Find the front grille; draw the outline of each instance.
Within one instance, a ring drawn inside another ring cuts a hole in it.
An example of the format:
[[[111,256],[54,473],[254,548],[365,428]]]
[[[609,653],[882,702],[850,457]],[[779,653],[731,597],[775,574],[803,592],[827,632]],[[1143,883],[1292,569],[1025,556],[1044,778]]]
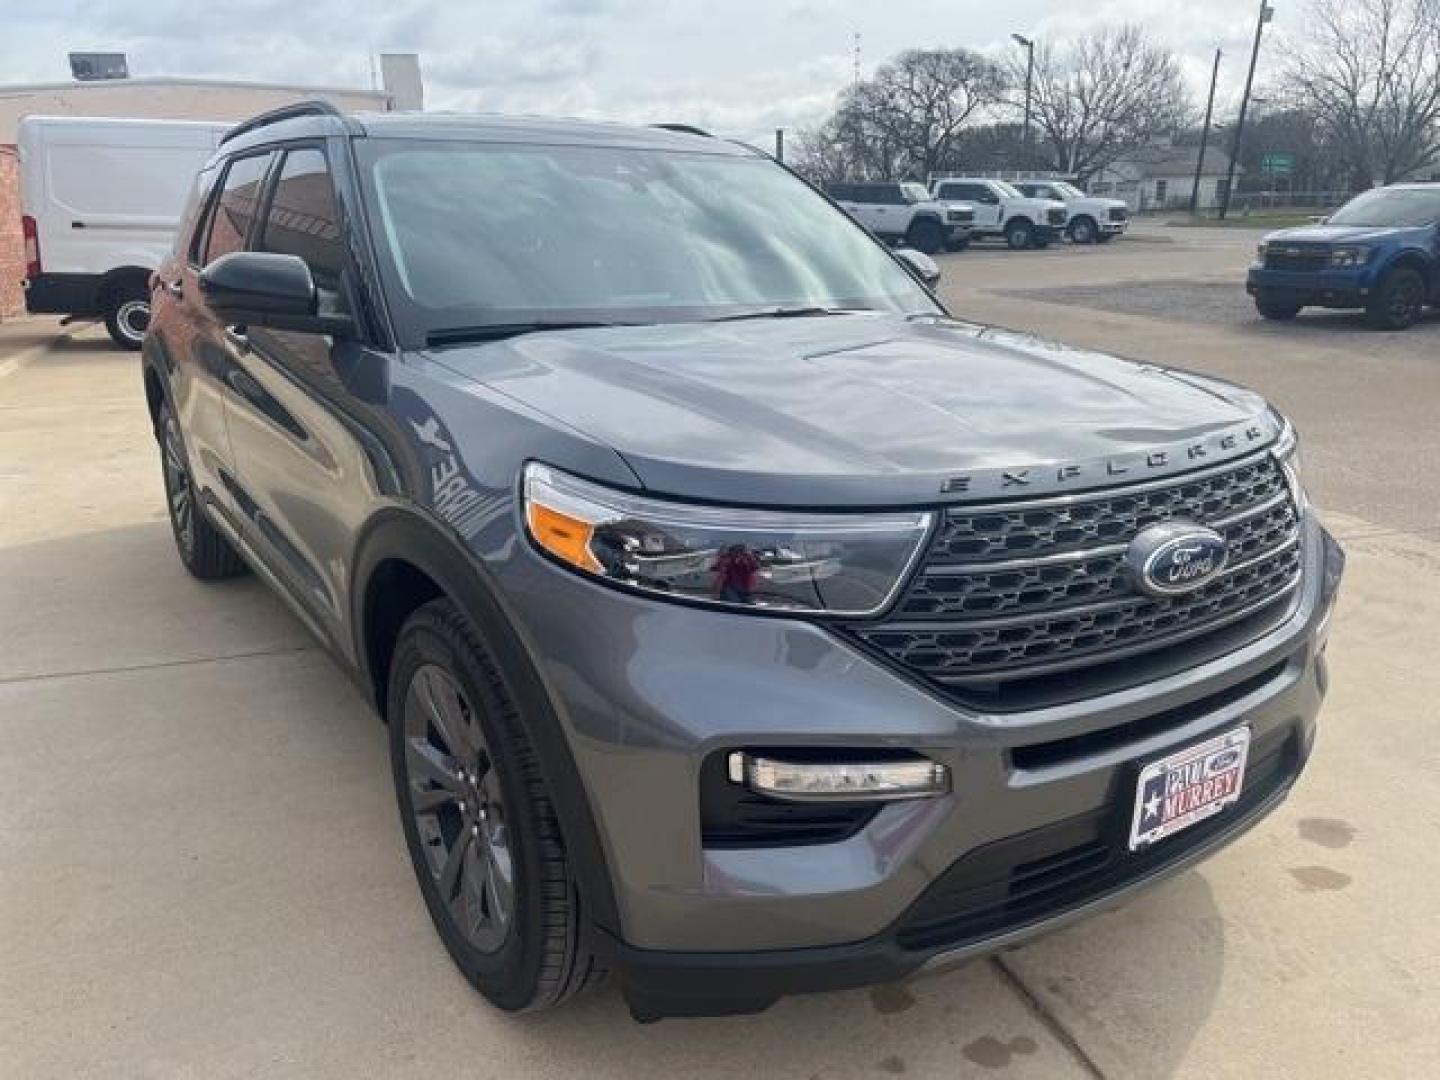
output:
[[[1048,223],[1053,226],[1062,226],[1066,223],[1067,217],[1067,211],[1061,208],[1052,208],[1047,210],[1047,215]]]
[[[952,948],[1016,930],[1071,909],[1166,868],[1208,842],[1246,822],[1294,779],[1304,761],[1299,738],[1292,728],[1278,728],[1252,744],[1239,802],[1145,851],[1132,852],[1127,848],[1131,806],[1124,802],[983,846],[960,859],[931,884],[895,927],[898,945],[909,950]],[[1124,772],[1124,782],[1134,787],[1137,766]]]
[[[1292,271],[1315,272],[1328,268],[1330,256],[1329,249],[1323,246],[1311,245],[1272,245],[1267,246],[1264,263],[1265,269]]]
[[[1191,652],[1172,650],[1171,667],[1200,661],[1200,639],[1275,604],[1292,592],[1300,579],[1299,518],[1281,469],[1267,453],[1238,463],[1165,482],[1065,499],[948,510],[919,571],[885,620],[852,628],[859,640],[908,670],[952,692],[983,691],[987,704],[1003,708],[996,691],[1007,688],[1014,697],[1026,680],[1192,642]],[[1179,519],[1210,525],[1227,540],[1227,565],[1220,575],[1193,592],[1165,600],[1144,595],[1132,587],[1123,563],[1127,547],[1138,532],[1155,523]],[[1085,696],[1084,680],[1065,682],[1068,697]]]
[[[1109,209],[1109,220],[1115,222],[1126,221],[1128,218],[1128,208],[1124,207],[1113,207]]]

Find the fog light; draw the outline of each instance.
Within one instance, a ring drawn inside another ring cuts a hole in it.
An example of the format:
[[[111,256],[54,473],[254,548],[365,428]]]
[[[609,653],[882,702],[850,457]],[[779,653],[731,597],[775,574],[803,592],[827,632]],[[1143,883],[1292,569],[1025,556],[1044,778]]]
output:
[[[795,801],[824,800],[892,800],[929,797],[949,791],[949,772],[944,765],[917,756],[904,758],[810,760],[766,756],[736,751],[728,757],[728,775],[733,782],[742,783],[755,792],[778,799]]]

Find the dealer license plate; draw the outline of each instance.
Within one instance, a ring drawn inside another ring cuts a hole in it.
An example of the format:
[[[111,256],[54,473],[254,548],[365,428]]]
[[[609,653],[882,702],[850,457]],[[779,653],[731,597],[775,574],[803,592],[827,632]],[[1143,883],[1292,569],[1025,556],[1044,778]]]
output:
[[[1248,755],[1250,732],[1249,727],[1241,727],[1143,766],[1138,780],[1129,843],[1131,851],[1149,846],[1211,817],[1239,799]]]

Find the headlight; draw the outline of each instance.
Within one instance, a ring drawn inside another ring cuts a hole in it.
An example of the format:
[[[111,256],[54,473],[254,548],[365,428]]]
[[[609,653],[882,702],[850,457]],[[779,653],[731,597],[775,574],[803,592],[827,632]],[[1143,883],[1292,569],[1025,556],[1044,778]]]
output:
[[[1280,465],[1284,474],[1297,510],[1302,513],[1308,507],[1308,497],[1303,485],[1301,456],[1297,432],[1289,420],[1281,418],[1282,431],[1271,449],[1271,453]]]
[[[525,519],[530,536],[540,548],[576,571],[640,592],[731,607],[867,616],[884,610],[902,584],[933,522],[931,513],[815,514],[723,509],[663,501],[619,492],[534,462],[525,467],[523,485]]]
[[[1346,246],[1332,249],[1329,259],[1330,267],[1340,268],[1364,265],[1368,260],[1371,248],[1364,246]]]

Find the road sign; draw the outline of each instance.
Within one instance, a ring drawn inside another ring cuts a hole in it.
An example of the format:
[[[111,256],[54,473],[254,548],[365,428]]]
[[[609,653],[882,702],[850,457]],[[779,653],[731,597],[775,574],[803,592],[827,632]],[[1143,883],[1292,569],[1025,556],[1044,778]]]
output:
[[[1296,157],[1294,153],[1283,153],[1273,152],[1264,154],[1261,159],[1261,171],[1273,175],[1290,175],[1295,171]]]

